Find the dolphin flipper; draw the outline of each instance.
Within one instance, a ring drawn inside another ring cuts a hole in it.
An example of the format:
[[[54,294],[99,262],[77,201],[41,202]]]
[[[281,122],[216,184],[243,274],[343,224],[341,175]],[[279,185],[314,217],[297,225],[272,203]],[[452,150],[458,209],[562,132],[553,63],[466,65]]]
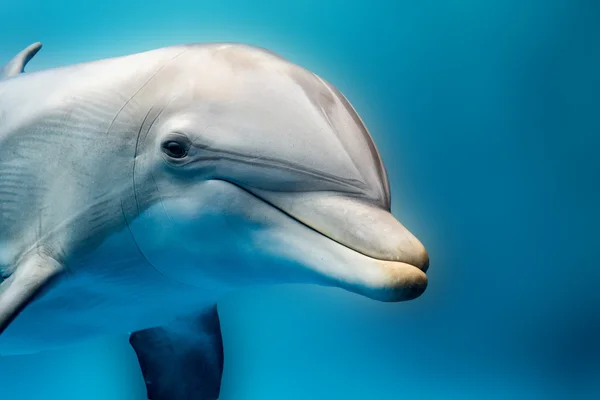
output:
[[[41,291],[47,287],[50,283],[63,269],[62,264],[52,257],[37,253],[25,258],[19,263],[13,273],[0,284],[0,334],[5,330],[14,319]]]
[[[223,365],[223,352],[221,332],[216,305],[202,313],[173,323],[164,327],[153,328],[135,332],[131,335],[129,340],[137,355],[146,384],[148,399],[155,400],[215,400],[219,397]]]
[[[0,80],[12,77],[18,75],[23,72],[26,65],[41,48],[42,46],[41,42],[37,42],[32,44],[17,54],[16,56],[0,69]]]

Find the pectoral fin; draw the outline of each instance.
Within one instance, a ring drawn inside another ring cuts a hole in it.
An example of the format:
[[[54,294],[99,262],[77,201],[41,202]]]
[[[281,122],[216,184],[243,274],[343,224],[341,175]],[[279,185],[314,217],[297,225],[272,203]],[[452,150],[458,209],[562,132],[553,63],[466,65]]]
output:
[[[168,326],[143,330],[133,333],[130,338],[130,342],[138,357],[147,388],[148,399],[155,400],[215,400],[219,397],[223,364],[223,352],[220,325],[216,305],[196,316],[176,321]]]
[[[0,80],[15,76],[20,74],[23,72],[26,65],[41,48],[42,46],[41,42],[37,42],[32,44],[20,52],[11,60],[3,67],[0,70]]]
[[[63,266],[55,259],[46,255],[36,253],[27,257],[22,260],[11,275],[0,284],[0,335],[18,315],[35,297],[38,294],[51,283],[56,276],[63,270]]]

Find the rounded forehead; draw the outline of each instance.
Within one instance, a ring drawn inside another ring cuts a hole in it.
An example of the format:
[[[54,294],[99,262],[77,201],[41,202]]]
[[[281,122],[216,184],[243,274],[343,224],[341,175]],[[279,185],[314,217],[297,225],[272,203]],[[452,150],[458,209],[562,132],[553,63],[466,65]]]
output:
[[[271,101],[280,102],[303,102],[310,99],[309,104],[318,98],[328,99],[329,103],[333,102],[333,96],[328,88],[322,83],[318,77],[309,71],[267,50],[252,46],[237,44],[217,44],[188,51],[185,58],[187,89],[193,92],[193,97],[199,100],[209,99],[213,102],[243,102],[247,100],[255,102],[259,100],[265,104]]]

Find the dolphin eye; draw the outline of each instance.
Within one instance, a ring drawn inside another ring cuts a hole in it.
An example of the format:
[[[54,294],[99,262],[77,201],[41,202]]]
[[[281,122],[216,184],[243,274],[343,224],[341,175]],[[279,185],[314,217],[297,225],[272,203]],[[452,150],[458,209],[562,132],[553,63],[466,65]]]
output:
[[[176,159],[180,159],[186,157],[188,153],[188,145],[179,141],[175,140],[168,140],[162,144],[162,149],[165,154],[170,157]]]

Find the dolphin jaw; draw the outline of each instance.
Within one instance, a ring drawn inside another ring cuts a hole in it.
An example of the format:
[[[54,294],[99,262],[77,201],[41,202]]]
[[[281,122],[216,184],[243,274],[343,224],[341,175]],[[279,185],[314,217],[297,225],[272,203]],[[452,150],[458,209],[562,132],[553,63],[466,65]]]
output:
[[[340,251],[350,253],[357,259],[354,263],[361,268],[357,274],[342,275],[337,280],[337,285],[351,292],[363,295],[374,300],[386,302],[397,302],[415,299],[424,293],[428,284],[428,279],[425,271],[428,265],[428,261],[418,266],[403,262],[386,260],[370,257],[340,243],[326,235],[321,234],[340,247]]]
[[[274,192],[252,189],[251,193],[314,232],[334,243],[337,252],[346,255],[348,259],[340,262],[353,262],[362,267],[354,273],[333,275],[336,285],[376,300],[390,302],[410,300],[420,296],[426,289],[428,281],[425,273],[429,266],[429,256],[423,244],[387,211],[373,204],[331,192],[292,193]]]
[[[426,290],[428,283],[428,279],[425,273],[421,269],[409,264],[399,262],[385,261],[373,259],[372,262],[379,273],[371,279],[356,285],[349,285],[345,288],[375,300],[386,302],[395,302],[412,300],[422,295]]]

